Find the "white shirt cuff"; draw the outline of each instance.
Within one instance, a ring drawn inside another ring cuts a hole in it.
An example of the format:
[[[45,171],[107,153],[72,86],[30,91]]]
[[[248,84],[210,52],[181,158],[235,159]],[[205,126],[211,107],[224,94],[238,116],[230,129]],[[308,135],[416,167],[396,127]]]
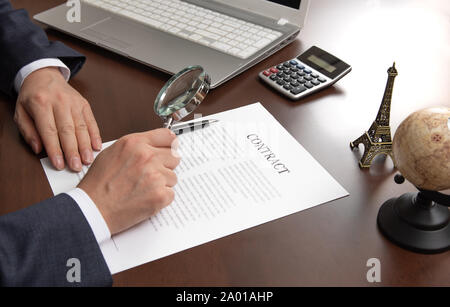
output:
[[[108,240],[111,238],[111,234],[107,225],[104,219],[99,210],[95,204],[89,196],[81,188],[76,188],[66,193],[73,198],[80,208],[84,215],[93,232],[96,239],[99,245],[103,242]]]
[[[47,67],[58,67],[66,80],[67,82],[70,78],[71,73],[69,68],[60,60],[56,58],[46,58],[44,59],[40,59],[30,63],[20,69],[15,78],[14,83],[15,92],[19,92],[24,81],[26,77],[27,77],[33,72],[39,69]]]

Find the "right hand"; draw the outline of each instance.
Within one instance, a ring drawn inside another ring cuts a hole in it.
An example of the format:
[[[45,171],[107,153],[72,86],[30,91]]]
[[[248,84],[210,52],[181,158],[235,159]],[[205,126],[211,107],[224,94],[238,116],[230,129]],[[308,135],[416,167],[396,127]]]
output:
[[[147,219],[172,202],[174,198],[173,188],[177,181],[177,177],[173,171],[180,161],[172,146],[176,140],[176,136],[168,129],[157,129],[148,132],[132,134],[123,137],[99,154],[86,175],[78,186],[87,193],[97,206],[107,224],[112,235],[119,233]]]

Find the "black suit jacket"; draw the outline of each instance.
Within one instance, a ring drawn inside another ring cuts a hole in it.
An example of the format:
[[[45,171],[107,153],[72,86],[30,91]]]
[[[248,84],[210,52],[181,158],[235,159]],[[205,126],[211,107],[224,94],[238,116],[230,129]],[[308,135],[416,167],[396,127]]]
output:
[[[0,217],[0,285],[5,286],[108,286],[112,284],[112,278],[92,231],[81,210],[71,197],[64,193],[26,209]],[[24,10],[13,10],[9,2],[5,0],[0,0],[0,90],[14,97],[13,81],[18,71],[24,66],[36,60],[44,58],[59,58],[70,68],[73,75],[80,69],[85,60],[82,55],[58,42],[49,42],[45,33],[42,29],[31,22]],[[80,269],[80,282],[69,282],[67,276],[76,276],[75,270]],[[67,261],[74,258],[79,261],[79,265]]]
[[[44,31],[30,20],[25,10],[14,10],[8,0],[0,0],[0,91],[1,91],[11,96],[15,95],[13,82],[16,75],[19,70],[26,65],[36,60],[44,58],[58,58],[68,66],[71,71],[72,76],[76,74],[85,62],[85,57],[74,50],[66,46],[60,42],[49,42],[49,41]]]
[[[0,285],[5,286],[108,286],[112,285],[111,275],[95,238],[90,227],[77,203],[68,194],[61,194],[52,198],[17,212],[11,213],[0,217]],[[79,267],[79,282],[69,282],[77,275],[73,272]],[[73,264],[69,260],[74,258],[79,261],[79,266]]]

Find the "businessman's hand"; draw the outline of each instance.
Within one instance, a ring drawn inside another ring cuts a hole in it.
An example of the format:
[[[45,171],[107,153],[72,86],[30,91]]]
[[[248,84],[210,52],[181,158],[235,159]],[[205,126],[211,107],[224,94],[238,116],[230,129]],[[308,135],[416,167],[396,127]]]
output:
[[[176,137],[169,129],[158,129],[147,132],[128,135],[122,138],[99,154],[86,175],[80,183],[78,187],[85,191],[98,207],[110,230],[111,234],[116,234],[147,219],[172,202],[174,198],[174,192],[172,188],[177,182],[177,177],[173,171],[180,161],[176,152],[171,146],[176,143]]]
[[[93,160],[93,150],[100,150],[102,143],[98,127],[88,102],[74,89],[67,83],[58,68],[48,67],[32,72],[24,81],[17,100],[14,119],[17,124],[22,135],[35,153],[39,153],[44,147],[54,167],[58,169],[64,169],[64,156],[68,164],[69,168],[75,171],[81,171],[82,164],[90,164]]]

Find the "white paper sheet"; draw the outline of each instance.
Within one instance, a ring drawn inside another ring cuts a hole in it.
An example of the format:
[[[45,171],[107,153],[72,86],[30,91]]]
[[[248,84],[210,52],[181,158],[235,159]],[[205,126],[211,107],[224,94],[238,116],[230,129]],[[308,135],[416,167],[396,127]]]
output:
[[[259,102],[247,106],[205,117],[220,120],[204,129],[179,135],[179,152],[182,159],[177,169],[178,183],[175,189],[175,199],[173,203],[148,220],[118,235],[101,245],[101,249],[110,270],[113,274],[243,230],[348,195],[347,191],[298,143]],[[67,171],[57,171],[52,168],[48,159],[41,159],[42,164],[55,195],[70,190],[76,186],[88,169],[78,174]],[[105,148],[114,142],[104,143]]]

